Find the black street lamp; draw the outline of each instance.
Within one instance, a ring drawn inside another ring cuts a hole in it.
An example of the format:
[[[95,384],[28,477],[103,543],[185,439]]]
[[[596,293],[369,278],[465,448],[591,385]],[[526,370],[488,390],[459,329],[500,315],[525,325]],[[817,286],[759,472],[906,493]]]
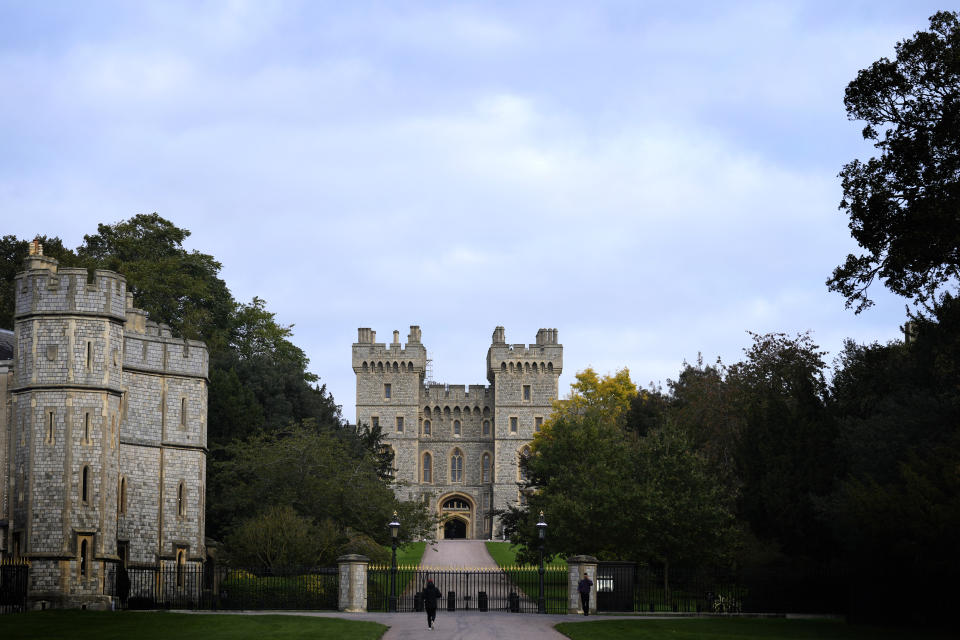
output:
[[[392,543],[391,581],[390,596],[389,595],[388,610],[391,612],[397,612],[397,606],[396,581],[397,569],[396,558],[397,538],[400,525],[397,512],[395,510],[393,514],[393,519],[388,525],[391,531]]]
[[[539,520],[536,525],[538,530],[539,540],[539,568],[538,570],[539,576],[538,613],[545,614],[546,612],[544,585],[544,543],[547,524],[544,519],[544,514],[541,509],[539,516]]]

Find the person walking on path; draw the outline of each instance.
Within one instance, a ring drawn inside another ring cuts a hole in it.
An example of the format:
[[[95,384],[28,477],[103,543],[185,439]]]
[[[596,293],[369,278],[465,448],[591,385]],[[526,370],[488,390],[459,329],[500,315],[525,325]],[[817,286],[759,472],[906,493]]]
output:
[[[436,617],[437,605],[438,600],[441,596],[441,592],[436,587],[432,579],[428,579],[426,586],[422,593],[422,598],[427,615],[428,628],[432,630],[434,621]]]
[[[584,616],[589,616],[589,606],[590,594],[593,582],[589,577],[587,573],[584,573],[583,578],[578,584],[578,591],[579,593]]]

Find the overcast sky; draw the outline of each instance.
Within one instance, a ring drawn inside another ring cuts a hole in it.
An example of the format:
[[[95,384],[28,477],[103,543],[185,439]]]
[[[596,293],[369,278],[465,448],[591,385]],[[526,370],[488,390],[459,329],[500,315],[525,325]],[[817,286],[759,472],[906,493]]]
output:
[[[192,232],[186,247],[215,255],[237,300],[261,296],[283,324],[294,324],[295,338],[350,420],[355,416],[355,386],[349,353],[358,327],[373,327],[382,342],[418,323],[438,382],[476,384],[485,382],[485,356],[494,326],[504,325],[508,343],[533,343],[538,327],[556,327],[565,349],[562,395],[576,372],[590,366],[604,373],[626,366],[639,384],[675,378],[685,359],[737,361],[752,332],[810,332],[833,359],[847,336],[863,343],[897,338],[905,304],[876,288],[877,307],[856,316],[823,283],[855,245],[849,236],[837,173],[846,161],[872,153],[843,109],[843,88],[861,70],[928,23],[940,5],[928,2],[385,2],[41,2],[0,0],[0,232],[26,238],[45,233],[75,247],[98,226],[154,211]]]

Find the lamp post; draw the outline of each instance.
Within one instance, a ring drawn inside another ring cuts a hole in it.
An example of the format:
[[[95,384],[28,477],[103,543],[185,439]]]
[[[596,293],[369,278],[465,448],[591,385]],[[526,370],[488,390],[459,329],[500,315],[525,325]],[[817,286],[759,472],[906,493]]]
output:
[[[545,614],[546,612],[544,586],[544,543],[547,524],[544,519],[544,514],[541,509],[539,516],[539,520],[536,525],[538,530],[539,542],[539,568],[538,570],[539,576],[538,613]]]
[[[391,531],[392,545],[391,580],[390,594],[388,604],[388,610],[391,612],[397,612],[397,606],[396,581],[397,569],[396,558],[397,538],[400,525],[397,512],[395,510],[393,514],[393,519],[388,525]]]

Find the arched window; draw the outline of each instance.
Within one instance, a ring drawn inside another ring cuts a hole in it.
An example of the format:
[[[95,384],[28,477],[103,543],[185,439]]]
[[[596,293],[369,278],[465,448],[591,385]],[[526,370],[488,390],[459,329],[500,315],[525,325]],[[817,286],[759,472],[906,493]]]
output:
[[[538,366],[536,362],[535,361],[532,365],[532,371],[533,373],[537,373],[538,371]]]
[[[428,420],[424,420],[423,425],[423,433],[426,435],[431,435],[431,431],[432,427],[431,422],[428,418]]]
[[[443,503],[443,510],[469,510],[470,506],[468,502],[463,499],[458,497],[454,497],[447,500]]]
[[[507,370],[507,366],[506,362],[502,362],[501,365],[501,372],[506,372]]]
[[[400,372],[399,371],[399,366],[397,362],[394,362],[393,365],[393,371],[396,373]]]
[[[454,420],[453,427],[453,431],[454,435],[459,436],[461,435],[461,424],[460,420]]]
[[[176,577],[177,587],[184,587],[185,558],[185,549],[178,549],[176,560]]]
[[[552,362],[548,362],[548,364],[547,368],[548,372],[552,374],[553,372],[553,366]]]
[[[463,453],[458,449],[454,449],[450,461],[450,467],[451,471],[450,476],[450,481],[459,483],[463,481]]]
[[[484,436],[488,436],[490,433],[490,421],[488,420],[483,420],[482,432]]]
[[[365,360],[362,364],[362,370],[365,374],[366,373],[369,371],[368,364]]]
[[[423,453],[423,483],[432,483],[432,457],[430,453]]]
[[[86,577],[88,573],[89,553],[88,540],[85,538],[81,540],[80,547],[80,564],[79,571],[81,577]]]
[[[429,418],[431,415],[431,410],[429,406],[425,406],[427,407],[424,407],[424,415]]]
[[[486,483],[490,482],[491,464],[490,454],[485,453],[482,458],[482,482]]]
[[[85,504],[88,503],[90,491],[89,482],[89,466],[83,466],[81,474],[81,481],[80,494],[81,502]]]
[[[121,476],[119,481],[118,492],[118,511],[119,515],[125,515],[127,508],[126,502],[127,496],[127,481],[125,476]]]
[[[177,515],[182,518],[186,512],[186,502],[185,489],[184,482],[182,481],[178,484],[177,495]]]

